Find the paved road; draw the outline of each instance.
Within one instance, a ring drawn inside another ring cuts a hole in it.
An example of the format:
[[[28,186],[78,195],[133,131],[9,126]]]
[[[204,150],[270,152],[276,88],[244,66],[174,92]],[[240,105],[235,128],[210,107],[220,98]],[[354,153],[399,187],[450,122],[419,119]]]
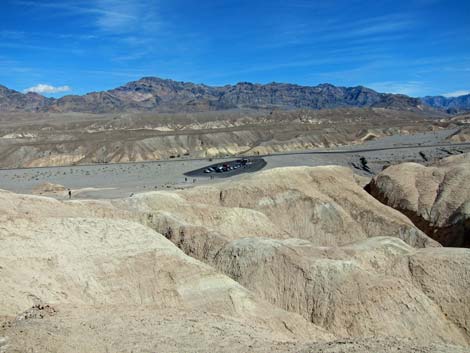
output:
[[[288,152],[275,153],[268,155],[261,155],[256,157],[281,156],[295,155],[316,154],[348,154],[369,152],[382,151],[392,150],[411,149],[419,149],[426,148],[443,147],[441,148],[449,147],[470,146],[470,142],[468,143],[460,143],[438,144],[418,145],[396,146],[390,147],[370,148],[352,149],[340,150],[310,151]]]

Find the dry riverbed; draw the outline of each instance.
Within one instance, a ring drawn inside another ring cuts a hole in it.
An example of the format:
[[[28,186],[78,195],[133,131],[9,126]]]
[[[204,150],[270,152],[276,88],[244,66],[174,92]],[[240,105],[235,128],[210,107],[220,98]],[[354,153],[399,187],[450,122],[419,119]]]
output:
[[[54,167],[0,170],[0,188],[20,193],[30,193],[45,183],[59,184],[71,189],[73,198],[112,198],[125,197],[141,192],[165,189],[186,188],[205,183],[217,183],[221,178],[210,179],[210,175],[197,177],[186,177],[185,173],[214,164],[234,160],[234,157],[210,160],[206,159],[167,160],[163,161],[60,167]],[[319,149],[308,151],[262,156],[267,163],[264,169],[291,166],[314,166],[334,164],[352,167],[360,175],[371,176],[379,172],[387,165],[408,161],[427,163],[451,155],[470,151],[470,144],[450,144],[446,139],[455,129],[410,135],[396,135],[368,142],[364,144],[339,147],[331,149]],[[48,193],[48,197],[67,198],[67,192]],[[238,179],[240,174],[232,177]]]

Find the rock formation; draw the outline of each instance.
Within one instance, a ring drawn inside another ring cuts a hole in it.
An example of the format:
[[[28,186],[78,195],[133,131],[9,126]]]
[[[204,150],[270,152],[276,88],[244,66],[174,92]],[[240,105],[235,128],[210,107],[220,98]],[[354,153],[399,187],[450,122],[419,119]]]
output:
[[[296,239],[276,240],[261,238],[245,238],[233,241],[219,251],[214,261],[217,268],[270,302],[286,310],[298,313],[314,323],[341,337],[359,337],[382,336],[417,338],[422,342],[437,341],[451,343],[468,344],[470,340],[469,322],[470,318],[470,301],[466,292],[470,287],[470,278],[467,274],[470,263],[470,250],[456,249],[431,248],[416,250],[407,245],[401,239],[386,237],[376,237],[340,247],[315,247],[310,242]]]
[[[1,281],[0,288],[0,317],[3,323],[0,329],[1,344],[0,351],[54,351],[101,352],[106,350],[149,351],[163,343],[169,351],[190,345],[190,341],[198,338],[201,351],[207,351],[213,344],[221,350],[227,345],[239,344],[233,351],[243,351],[243,344],[259,346],[265,341],[268,347],[296,342],[330,339],[334,336],[294,314],[286,312],[263,301],[234,281],[195,259],[189,257],[164,237],[139,223],[116,218],[110,212],[105,219],[87,216],[92,206],[72,202],[56,212],[50,206],[63,204],[45,198],[2,193],[2,208],[8,205],[9,211],[2,215],[0,262]],[[28,213],[21,205],[30,201],[36,212]],[[72,208],[75,216],[63,216]],[[184,338],[181,347],[179,342],[180,329]],[[208,339],[204,341],[198,332],[202,332]],[[237,337],[242,337],[243,342],[237,342]],[[219,338],[226,331],[227,337]]]
[[[41,196],[20,195],[0,190],[0,276],[0,352],[44,351],[53,352],[98,352],[109,351],[136,352],[213,351],[236,352],[367,352],[376,351],[392,353],[439,352],[466,353],[470,344],[469,320],[470,250],[444,248],[417,229],[406,216],[376,200],[361,187],[351,171],[342,167],[330,166],[313,168],[302,167],[274,169],[222,183],[178,191],[149,192],[118,200],[60,201]]]
[[[449,157],[428,166],[413,163],[405,163],[389,167],[374,178],[368,186],[371,194],[382,202],[400,211],[406,215],[425,233],[445,246],[470,247],[470,190],[468,183],[470,172],[470,154],[463,154]]]
[[[122,207],[148,213],[150,217],[149,224],[157,230],[171,239],[199,259],[211,258],[227,241],[247,237],[269,237],[275,239],[297,238],[307,240],[317,246],[337,246],[376,236],[389,236],[401,238],[410,245],[416,247],[438,246],[438,244],[416,228],[408,219],[398,212],[382,204],[373,198],[358,185],[351,170],[345,167],[333,166],[323,167],[295,167],[272,169],[245,176],[237,180],[175,192],[157,192],[141,194],[125,201]]]

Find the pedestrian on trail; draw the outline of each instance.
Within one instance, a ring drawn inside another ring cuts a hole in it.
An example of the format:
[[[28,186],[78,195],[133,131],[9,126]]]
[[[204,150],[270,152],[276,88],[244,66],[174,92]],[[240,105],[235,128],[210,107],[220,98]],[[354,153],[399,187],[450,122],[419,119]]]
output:
[[[70,189],[68,189],[68,196],[70,200],[72,196],[72,193]]]

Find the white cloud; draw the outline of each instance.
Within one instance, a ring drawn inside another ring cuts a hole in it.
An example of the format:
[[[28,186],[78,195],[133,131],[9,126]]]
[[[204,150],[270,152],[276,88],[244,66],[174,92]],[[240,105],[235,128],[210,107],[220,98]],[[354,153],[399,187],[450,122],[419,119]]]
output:
[[[66,85],[62,86],[58,86],[56,87],[51,85],[45,84],[39,84],[37,85],[23,90],[24,93],[31,92],[39,93],[41,94],[66,92],[71,90],[71,87],[70,87]]]
[[[456,97],[470,94],[470,91],[468,90],[457,90],[457,91],[441,94],[445,97]]]

